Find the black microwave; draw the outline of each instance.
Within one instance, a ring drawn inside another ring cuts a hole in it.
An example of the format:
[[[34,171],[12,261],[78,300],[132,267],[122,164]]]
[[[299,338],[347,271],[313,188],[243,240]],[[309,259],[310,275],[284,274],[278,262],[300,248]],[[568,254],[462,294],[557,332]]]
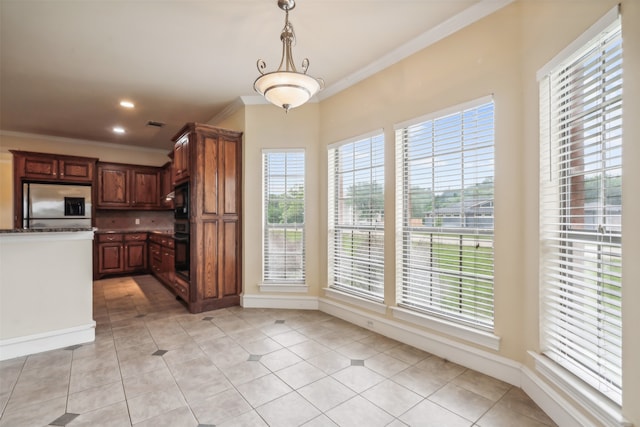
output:
[[[174,198],[174,214],[175,218],[189,218],[189,184],[183,184],[175,187]]]

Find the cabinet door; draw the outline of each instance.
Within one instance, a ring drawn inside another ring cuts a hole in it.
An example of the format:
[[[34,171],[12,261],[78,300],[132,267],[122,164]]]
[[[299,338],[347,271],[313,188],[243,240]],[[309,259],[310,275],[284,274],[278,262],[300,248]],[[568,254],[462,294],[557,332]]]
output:
[[[124,271],[123,256],[123,247],[122,243],[118,242],[116,243],[102,243],[98,244],[98,271],[100,274],[113,273],[119,273]]]
[[[167,199],[166,195],[173,191],[172,162],[163,167],[161,174],[161,180],[160,203],[161,207],[169,209],[173,209],[174,205],[173,199]]]
[[[147,266],[147,247],[146,242],[137,242],[131,241],[126,243],[125,250],[125,271],[130,271],[145,270]]]
[[[124,208],[129,207],[129,202],[128,169],[122,166],[116,165],[98,165],[98,195],[97,208]]]
[[[149,244],[149,248],[150,268],[151,272],[154,276],[159,277],[161,273],[162,268],[162,264],[161,247],[158,243],[152,242]]]
[[[225,215],[230,215],[235,216],[239,215],[239,203],[240,205],[239,191],[241,187],[240,180],[240,168],[238,155],[240,151],[240,141],[225,138],[220,141],[220,150],[222,155],[218,166],[221,183],[221,187],[219,190],[222,200],[219,201],[220,205],[220,211]]]
[[[61,180],[75,182],[93,182],[94,174],[94,163],[90,161],[61,159],[58,163],[59,169],[59,179]]]
[[[162,276],[166,283],[170,284],[172,287],[174,281],[173,279],[175,275],[175,268],[174,264],[175,260],[174,251],[166,247],[162,247]]]
[[[175,182],[179,183],[183,181],[189,177],[189,136],[187,135],[177,141],[174,146],[174,164]]]
[[[224,220],[221,224],[220,236],[218,241],[219,249],[219,271],[220,277],[219,281],[220,287],[220,295],[224,297],[235,295],[239,295],[241,291],[241,286],[239,264],[240,256],[241,258],[239,237],[240,233],[238,220]]]
[[[159,171],[157,170],[138,169],[134,168],[131,172],[132,193],[131,204],[133,208],[157,208],[160,204],[160,180]]]
[[[58,179],[58,160],[52,157],[42,157],[30,156],[24,158],[24,167],[23,176],[27,178],[42,179]]]

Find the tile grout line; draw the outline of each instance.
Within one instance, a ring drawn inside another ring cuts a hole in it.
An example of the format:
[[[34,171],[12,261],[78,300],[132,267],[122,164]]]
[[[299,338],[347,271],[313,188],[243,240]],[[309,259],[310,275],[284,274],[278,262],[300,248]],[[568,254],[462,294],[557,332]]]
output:
[[[24,358],[20,367],[20,371],[16,377],[15,381],[11,388],[11,390],[5,404],[4,405],[1,412],[0,413],[0,420],[1,420],[12,397],[15,389],[22,374],[27,361],[29,356],[23,356]]]
[[[129,406],[129,402],[127,398],[126,392],[124,388],[124,379],[122,375],[122,371],[120,357],[119,353],[115,344],[116,337],[113,334],[113,328],[111,318],[111,311],[107,303],[106,299],[107,299],[105,294],[105,306],[107,310],[109,318],[109,328],[111,332],[111,337],[114,342],[114,349],[118,363],[118,371],[120,376],[120,380],[123,388],[123,393],[125,398],[125,402],[127,409],[127,414],[129,418],[129,422],[132,427],[133,423],[131,416],[131,411]],[[104,288],[103,291],[104,294]]]

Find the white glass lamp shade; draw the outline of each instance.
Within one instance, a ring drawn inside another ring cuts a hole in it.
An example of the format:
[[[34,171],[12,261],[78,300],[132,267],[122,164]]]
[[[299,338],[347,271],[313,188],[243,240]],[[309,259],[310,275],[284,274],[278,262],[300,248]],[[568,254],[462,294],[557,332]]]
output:
[[[306,102],[321,89],[321,81],[302,73],[287,71],[277,71],[261,75],[254,83],[254,89],[265,97],[271,103],[287,110],[298,107]]]

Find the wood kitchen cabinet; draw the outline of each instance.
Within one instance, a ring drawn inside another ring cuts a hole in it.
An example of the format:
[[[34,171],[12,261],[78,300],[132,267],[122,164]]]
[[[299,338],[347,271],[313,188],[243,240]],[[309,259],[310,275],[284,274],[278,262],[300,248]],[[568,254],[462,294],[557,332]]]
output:
[[[95,166],[98,159],[81,157],[19,151],[15,150],[11,150],[14,156],[14,173],[20,178],[28,180],[34,180],[50,182],[89,183],[93,183]]]
[[[98,180],[97,184],[98,188],[98,198],[96,202],[97,208],[107,209],[110,208],[129,208],[130,201],[129,167],[125,165],[105,163],[98,163]]]
[[[153,234],[149,234],[149,245],[150,269],[152,274],[171,289],[175,291],[175,265],[174,242],[173,238],[169,235]]]
[[[13,155],[13,196],[14,227],[18,229],[23,227],[23,182],[61,183],[66,184],[90,184],[94,182],[97,158],[90,158],[52,154],[30,152],[15,150],[9,150]]]
[[[159,168],[145,168],[135,167],[130,170],[131,184],[131,204],[132,208],[144,209],[145,208],[159,208],[161,195],[160,192],[160,172]]]
[[[96,236],[96,247],[97,269],[95,272],[95,277],[100,278],[106,275],[142,272],[147,270],[147,234],[136,232],[134,233],[98,233]]]
[[[150,271],[156,278],[160,277],[162,269],[162,255],[160,244],[150,241],[148,246],[149,250],[149,261]]]
[[[239,305],[242,288],[242,227],[241,223],[242,181],[242,134],[197,123],[188,123],[172,138],[175,143],[174,160],[176,167],[176,183],[180,182],[178,171],[186,172],[190,190],[189,213],[190,219],[190,283],[186,282],[177,276],[176,283],[183,286],[188,292],[188,308],[193,313],[236,305]],[[178,167],[179,157],[187,155],[187,165]]]
[[[125,272],[145,271],[147,268],[147,237],[146,233],[129,233],[124,235],[124,266]]]
[[[162,168],[113,163],[99,162],[97,167],[98,171],[97,190],[98,195],[96,207],[100,209],[129,209],[152,210],[161,208],[161,184],[160,180]]]
[[[162,167],[161,176],[161,184],[160,203],[163,208],[169,209],[173,209],[174,205],[173,198],[167,198],[166,196],[173,191],[174,187],[173,169],[172,162],[169,162]]]
[[[177,185],[187,181],[190,175],[190,164],[191,166],[189,141],[190,135],[187,133],[180,135],[177,140],[174,137],[173,166],[173,172],[174,184]]]

